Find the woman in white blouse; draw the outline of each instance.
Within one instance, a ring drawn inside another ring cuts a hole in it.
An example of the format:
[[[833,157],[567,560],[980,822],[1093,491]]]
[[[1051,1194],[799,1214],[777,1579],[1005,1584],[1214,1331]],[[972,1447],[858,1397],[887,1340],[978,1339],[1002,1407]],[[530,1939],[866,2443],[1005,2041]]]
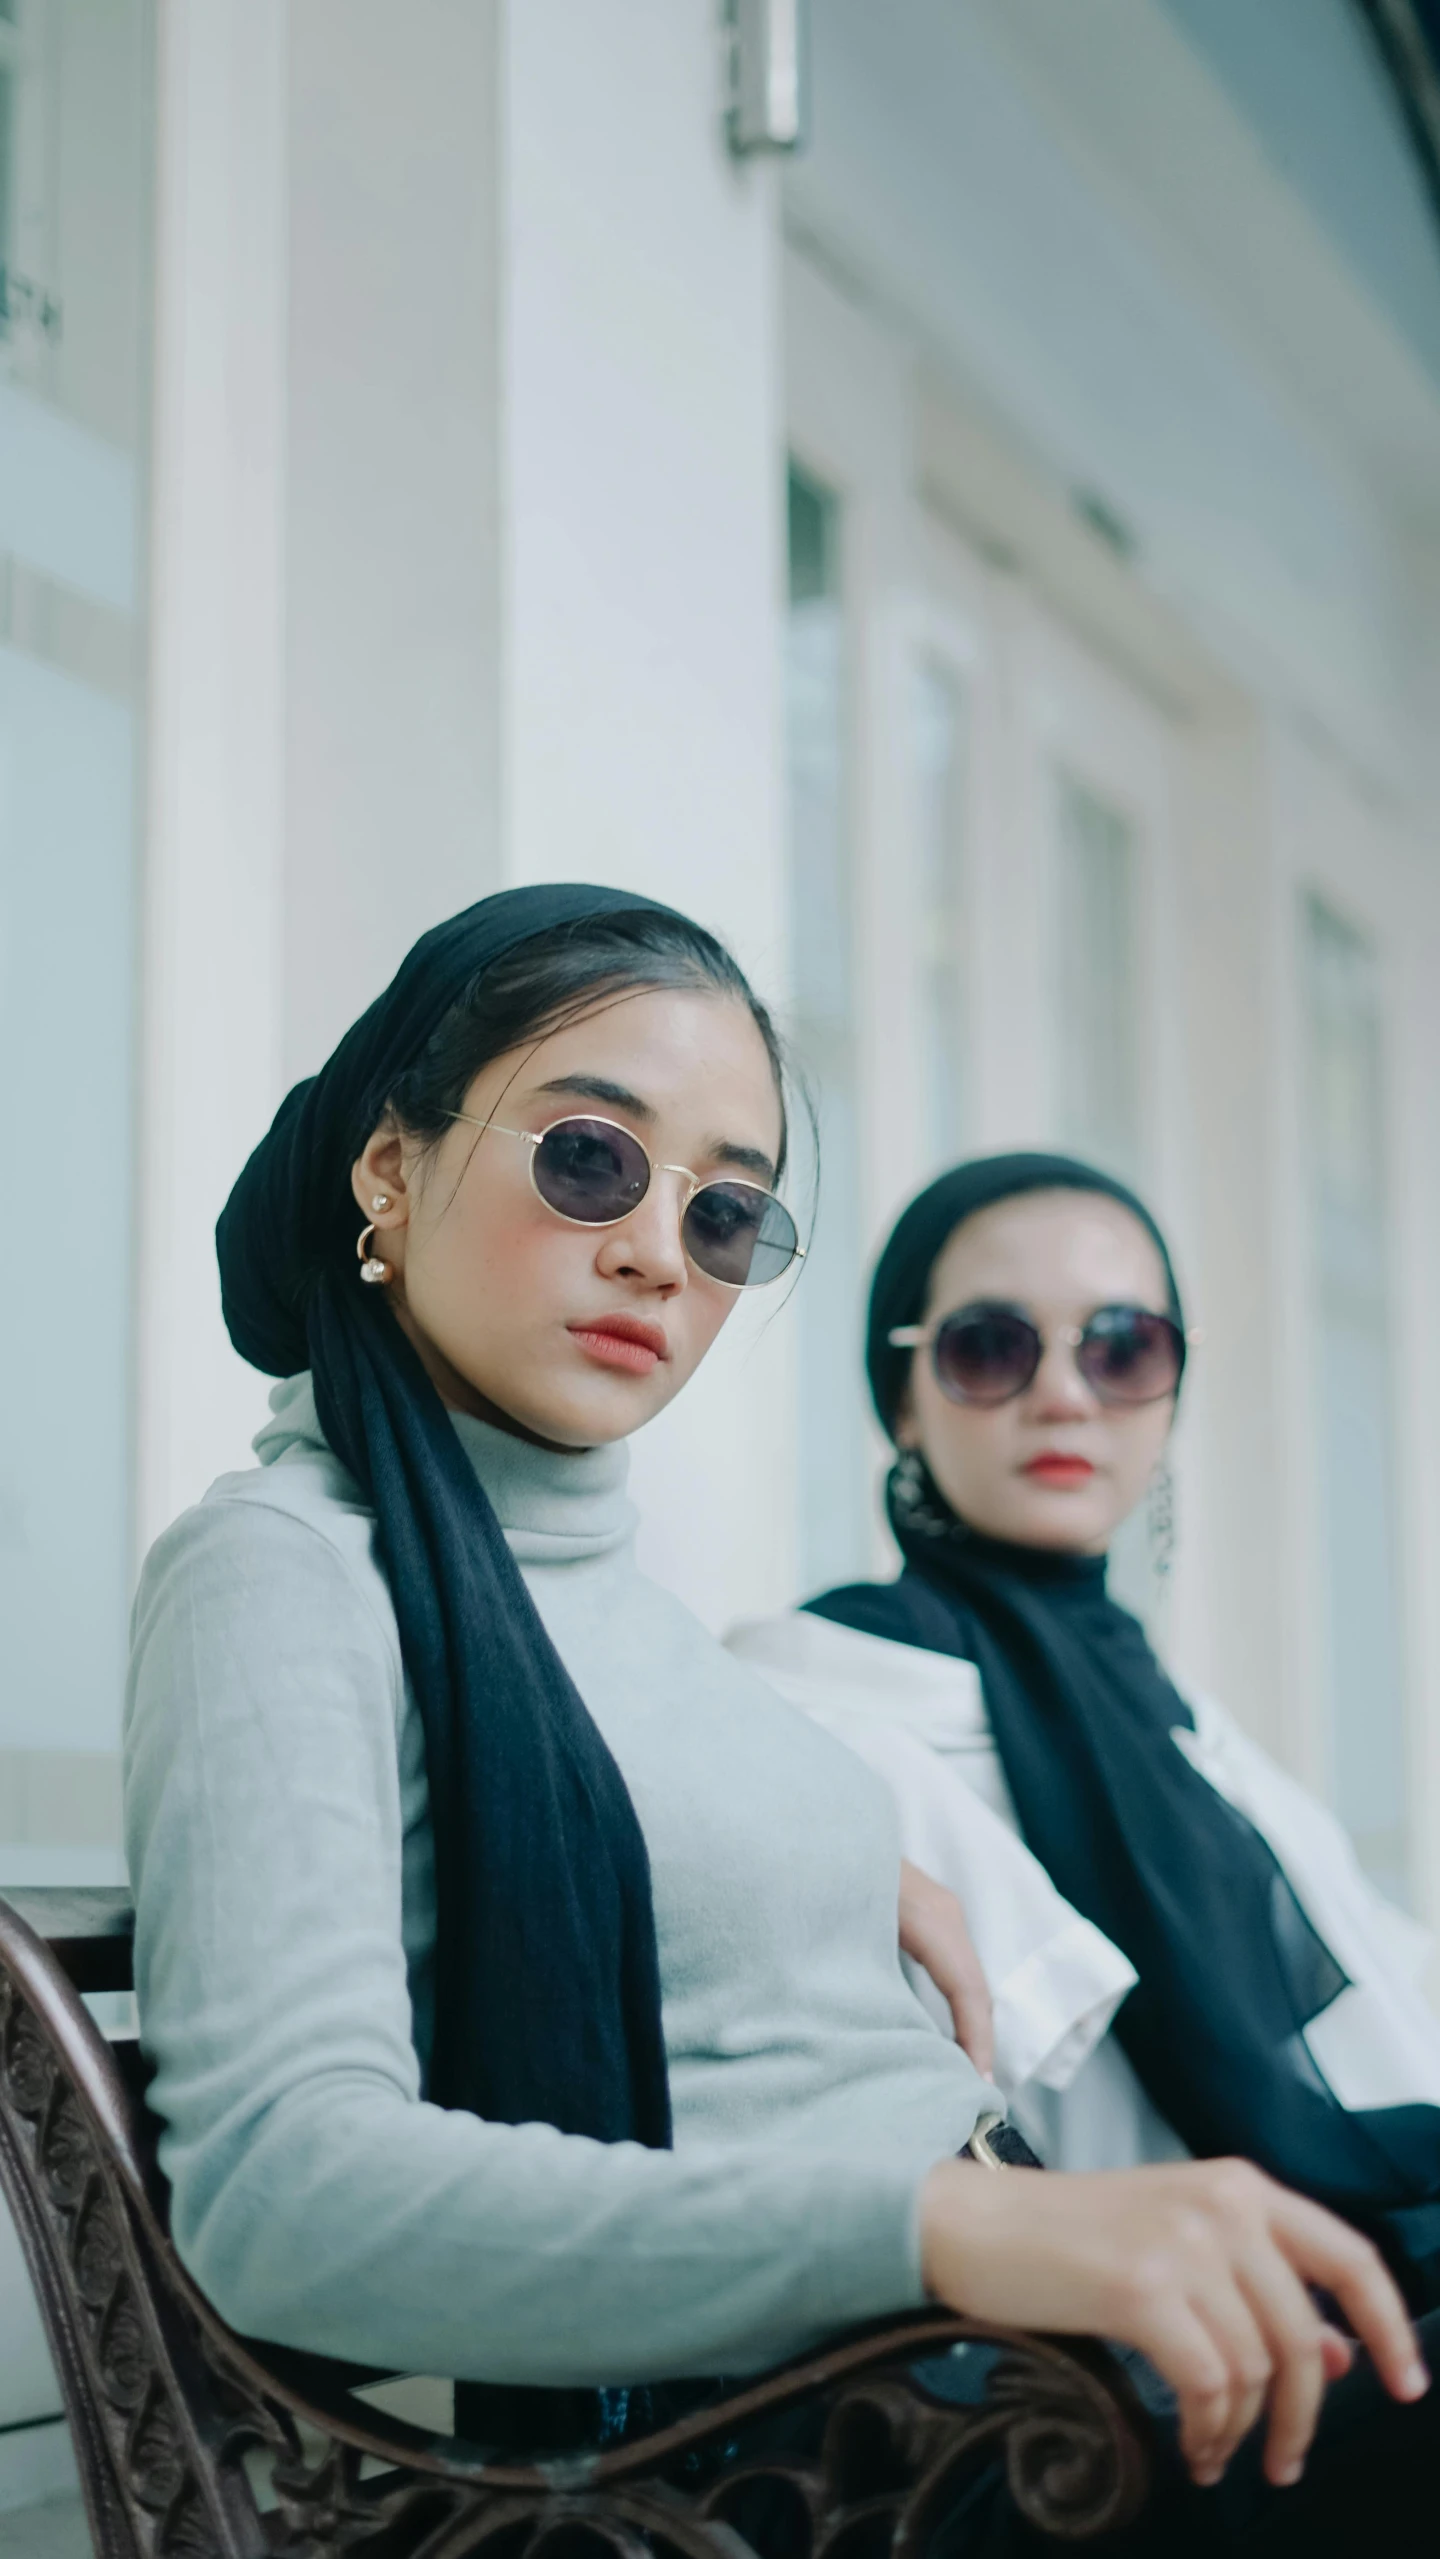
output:
[[[1186,1333],[1167,1247],[1134,1195],[1072,1159],[1020,1154],[959,1166],[910,1204],[880,1258],[871,1303],[867,1365],[878,1412],[898,1451],[887,1498],[906,1568],[897,1582],[835,1590],[787,1617],[738,1629],[731,1647],[870,1763],[896,1795],[906,1856],[961,1897],[992,2002],[994,2072],[1017,2122],[1050,2167],[1111,2168],[1237,2150],[1340,2209],[1379,2238],[1416,2301],[1440,2295],[1440,2027],[1416,1985],[1427,1940],[1363,1878],[1344,1830],[1205,1697],[1180,1695],[1105,1585],[1105,1552],[1162,1463],[1185,1367]]]

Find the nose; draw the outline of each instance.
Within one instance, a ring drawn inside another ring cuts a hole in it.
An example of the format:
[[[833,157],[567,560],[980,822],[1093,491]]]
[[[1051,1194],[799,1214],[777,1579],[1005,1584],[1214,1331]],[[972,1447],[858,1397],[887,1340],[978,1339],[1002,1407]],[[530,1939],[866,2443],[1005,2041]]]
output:
[[[1086,1416],[1096,1409],[1097,1400],[1078,1368],[1075,1357],[1076,1339],[1065,1329],[1059,1329],[1046,1338],[1041,1360],[1027,1397],[1036,1419],[1052,1421],[1068,1420]]]
[[[605,1276],[629,1279],[667,1297],[686,1287],[688,1267],[682,1236],[682,1218],[688,1199],[688,1185],[665,1167],[657,1167],[643,1199],[621,1223],[605,1230],[597,1254],[596,1266]]]

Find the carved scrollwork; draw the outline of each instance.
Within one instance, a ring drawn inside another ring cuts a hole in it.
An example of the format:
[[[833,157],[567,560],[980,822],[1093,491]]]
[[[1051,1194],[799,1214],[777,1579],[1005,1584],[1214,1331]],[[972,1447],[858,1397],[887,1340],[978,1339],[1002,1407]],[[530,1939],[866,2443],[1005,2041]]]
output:
[[[710,2491],[704,2511],[739,2532],[759,2559],[865,2559],[882,2550],[892,2559],[923,2559],[939,2524],[980,2466],[1001,2460],[1013,2502],[1025,2519],[1050,2538],[1079,2539],[1117,2528],[1137,2513],[1147,2484],[1143,2457],[1112,2392],[1084,2367],[1042,2341],[1008,2341],[975,2404],[961,2406],[933,2395],[908,2367],[871,2377],[834,2399],[818,2461],[743,2464]]]
[[[1040,2530],[1057,2539],[1081,2539],[1121,2528],[1140,2510],[1148,2484],[1148,2469],[1138,2435],[1112,2381],[1100,2378],[1076,2350],[1062,2353],[1050,2348],[1043,2359],[1012,2351],[1001,2359],[992,2384],[992,2398],[1005,2423],[1005,2452],[1009,2489],[1020,2512]]]
[[[129,2417],[144,2405],[152,2375],[151,2349],[144,2322],[123,2272],[117,2279],[109,2301],[102,2305],[96,2343],[101,2384],[110,2405]]]
[[[212,2483],[176,2376],[115,2177],[77,2090],[39,2020],[8,1976],[0,1973],[0,2162],[24,2233],[75,2424],[75,2436],[105,2559],[214,2559],[239,2559],[241,2545],[220,2534]]]
[[[55,2100],[47,2112],[38,2146],[38,2159],[51,2199],[64,2213],[77,2213],[99,2168],[95,2147],[74,2093],[62,2084],[57,2089]]]
[[[509,2493],[406,2476],[366,2481],[354,2452],[332,2445],[318,2463],[281,2462],[274,2475],[283,2517],[276,2546],[288,2554],[406,2553],[408,2559],[881,2559],[923,2559],[937,2528],[979,2468],[1001,2466],[1018,2509],[1042,2534],[1075,2540],[1123,2525],[1138,2509],[1145,2482],[1143,2464],[1123,2410],[1101,2378],[1044,2341],[1008,2340],[985,2351],[991,2385],[965,2406],[935,2395],[907,2366],[895,2365],[835,2391],[813,2449],[768,2457],[699,2462],[702,2480],[689,2485],[683,2464],[669,2476],[622,2484],[602,2480]]]
[[[72,2260],[78,2291],[88,2306],[114,2320],[116,2302],[124,2271],[124,2248],[114,2206],[103,2185],[99,2183],[86,2199],[77,2218],[72,2240]]]
[[[224,2559],[209,2512],[193,2484],[187,2484],[164,2520],[159,2537],[159,2549],[165,2559]]]
[[[158,2376],[151,2370],[145,2398],[130,2435],[128,2447],[130,2477],[134,2493],[142,2504],[153,2511],[169,2514],[190,2483],[188,2451]]]
[[[539,2469],[513,2464],[476,2473],[474,2456],[381,2421],[335,2386],[312,2397],[224,2328],[186,2279],[157,2217],[138,2136],[126,2129],[127,2089],[69,1992],[40,1978],[22,1944],[17,1978],[0,1943],[0,2168],[41,2294],[86,2476],[99,2559],[924,2559],[936,2526],[979,2465],[1003,2466],[1016,2507],[1041,2533],[1072,2540],[1120,2526],[1139,2508],[1145,2460],[1113,2376],[1078,2351],[1023,2337],[982,2337],[974,2392],[935,2389],[904,2354],[945,2352],[962,2324],[938,2318],[897,2336],[843,2342],[801,2375],[781,2376],[644,2447]]]
[[[7,2095],[18,2111],[28,2118],[40,2118],[54,2077],[54,2063],[37,2025],[22,2004],[13,1999],[8,2002],[9,2014],[6,2021],[4,2077]]]

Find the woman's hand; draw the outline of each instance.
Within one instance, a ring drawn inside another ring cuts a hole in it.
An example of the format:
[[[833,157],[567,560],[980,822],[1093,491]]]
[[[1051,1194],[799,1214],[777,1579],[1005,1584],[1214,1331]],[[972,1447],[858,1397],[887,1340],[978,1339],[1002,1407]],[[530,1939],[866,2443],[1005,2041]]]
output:
[[[1198,2484],[1212,2484],[1268,2405],[1265,2475],[1278,2487],[1299,2478],[1327,2383],[1347,2367],[1350,2348],[1317,2311],[1307,2285],[1329,2292],[1367,2349],[1387,2390],[1400,2401],[1422,2396],[1429,2381],[1404,2306],[1376,2250],[1346,2224],[1279,2186],[1244,2161],[1225,2160],[1097,2174],[991,2173],[979,2166],[947,2161],[930,2172],[922,2200],[922,2262],[928,2291],[954,2309],[996,2324],[1109,2337],[1146,2353],[1178,2395],[1181,2450]]]
[[[900,1870],[899,1937],[900,1949],[924,1968],[950,2006],[958,2041],[983,2076],[989,2077],[994,2063],[993,2016],[989,1990],[967,1928],[963,1908],[956,1896],[919,1868],[903,1860]]]

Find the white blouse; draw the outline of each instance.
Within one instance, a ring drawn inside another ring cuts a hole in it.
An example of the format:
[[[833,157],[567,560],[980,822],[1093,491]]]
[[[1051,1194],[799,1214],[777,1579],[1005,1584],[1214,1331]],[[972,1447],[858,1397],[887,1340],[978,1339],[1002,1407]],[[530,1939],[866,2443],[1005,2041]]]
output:
[[[995,2004],[996,2078],[1015,2118],[1047,2165],[1069,2169],[1119,2167],[1186,2156],[1184,2145],[1151,2103],[1110,2028],[1135,1975],[1125,1955],[1063,1899],[1022,1839],[975,1665],[796,1612],[739,1626],[727,1640],[732,1651],[866,1761],[889,1785],[899,1811],[904,1855],[958,1894]],[[1187,1696],[1195,1728],[1175,1727],[1171,1738],[1208,1782],[1252,1822],[1271,1847],[1312,1923],[1349,1978],[1349,1987],[1304,2031],[1307,2047],[1342,2105],[1355,2108],[1440,2100],[1440,2024],[1418,1985],[1432,1945],[1427,1933],[1381,1898],[1365,1878],[1341,1823],[1270,1759],[1214,1700]],[[922,1972],[910,1966],[916,1989],[940,2025],[949,2027],[948,2007]]]

